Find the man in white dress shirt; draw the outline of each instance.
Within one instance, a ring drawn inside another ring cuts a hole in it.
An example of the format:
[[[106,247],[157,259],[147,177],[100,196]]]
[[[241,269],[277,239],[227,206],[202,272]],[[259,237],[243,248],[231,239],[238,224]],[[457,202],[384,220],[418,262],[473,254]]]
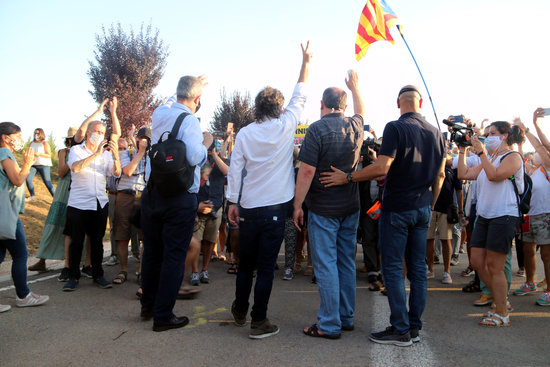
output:
[[[85,235],[90,238],[91,250],[92,276],[95,284],[102,288],[110,288],[112,284],[105,280],[102,267],[103,251],[103,237],[105,233],[108,210],[108,198],[106,192],[106,177],[111,175],[118,177],[121,171],[119,158],[117,141],[112,139],[108,143],[105,139],[106,125],[99,121],[93,121],[87,126],[86,139],[82,144],[71,147],[68,164],[71,170],[71,184],[67,208],[68,228],[71,235],[71,243],[69,251],[69,267],[70,271],[69,280],[62,289],[66,291],[72,291],[76,289],[80,275],[79,267]]]
[[[285,218],[291,201],[294,195],[293,138],[305,104],[304,85],[308,78],[309,63],[312,56],[308,51],[309,41],[306,48],[302,47],[303,59],[299,78],[288,106],[283,110],[284,99],[280,91],[270,87],[264,88],[255,98],[255,122],[241,129],[237,136],[235,146],[231,156],[231,165],[229,170],[227,196],[229,203],[229,222],[240,227],[240,260],[236,283],[235,299],[231,308],[236,325],[245,326],[253,280],[254,269],[258,269],[254,293],[254,302],[251,313],[252,322],[249,337],[255,339],[264,338],[279,333],[279,328],[269,322],[266,316],[274,275],[274,269],[278,253],[284,236]],[[237,208],[243,167],[248,172],[242,183],[243,187],[239,206]]]

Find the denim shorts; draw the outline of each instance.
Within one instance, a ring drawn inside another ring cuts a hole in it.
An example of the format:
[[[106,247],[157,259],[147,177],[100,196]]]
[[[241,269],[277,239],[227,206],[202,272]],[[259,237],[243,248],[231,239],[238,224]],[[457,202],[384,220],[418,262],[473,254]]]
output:
[[[471,243],[471,247],[482,248],[493,251],[503,253],[508,253],[511,248],[513,240],[520,222],[519,217],[505,216],[489,219],[479,216],[478,216],[475,222],[474,229],[472,233]]]

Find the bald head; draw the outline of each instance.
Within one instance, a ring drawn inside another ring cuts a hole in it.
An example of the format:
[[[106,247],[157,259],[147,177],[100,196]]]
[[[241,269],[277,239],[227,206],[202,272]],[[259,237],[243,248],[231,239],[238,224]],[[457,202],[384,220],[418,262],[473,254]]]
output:
[[[397,103],[400,109],[402,114],[410,112],[417,112],[420,110],[422,103],[422,97],[417,87],[413,85],[406,85],[399,91]]]

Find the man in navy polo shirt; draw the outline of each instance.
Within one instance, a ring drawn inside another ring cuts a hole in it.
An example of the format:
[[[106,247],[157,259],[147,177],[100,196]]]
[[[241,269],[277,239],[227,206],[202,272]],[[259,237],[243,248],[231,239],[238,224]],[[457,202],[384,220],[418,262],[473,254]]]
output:
[[[369,339],[374,342],[402,346],[409,346],[420,340],[418,332],[422,327],[421,316],[425,307],[427,288],[425,268],[426,239],[430,220],[430,211],[438,197],[444,178],[444,168],[445,142],[442,133],[427,122],[419,112],[422,104],[422,97],[416,87],[409,85],[402,88],[398,95],[397,105],[401,113],[400,118],[396,121],[389,122],[384,129],[383,140],[377,161],[359,171],[349,173],[336,170],[322,174],[321,182],[330,186],[372,179],[387,174],[380,219],[379,245],[382,257],[382,270],[391,312],[390,319],[391,326],[383,331],[370,334]],[[409,310],[407,310],[407,299],[403,275],[403,259],[405,259],[410,287]]]

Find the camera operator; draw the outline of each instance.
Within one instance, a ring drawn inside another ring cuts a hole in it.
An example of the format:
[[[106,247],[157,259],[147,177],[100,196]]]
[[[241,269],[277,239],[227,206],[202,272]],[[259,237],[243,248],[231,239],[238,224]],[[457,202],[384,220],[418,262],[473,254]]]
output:
[[[507,297],[507,283],[504,271],[505,262],[511,247],[513,238],[519,223],[519,210],[513,184],[506,181],[513,175],[519,192],[523,192],[524,181],[523,172],[523,165],[521,154],[512,154],[512,145],[524,141],[524,135],[523,130],[516,126],[512,127],[508,122],[498,121],[492,123],[489,127],[489,135],[486,141],[488,147],[487,151],[477,136],[472,137],[472,149],[481,159],[481,164],[472,168],[467,168],[465,158],[465,146],[460,147],[458,166],[459,177],[464,179],[477,180],[478,195],[477,208],[477,217],[471,241],[471,260],[480,277],[489,288],[494,299],[495,307],[479,324],[486,326],[509,326],[510,322],[506,303]]]
[[[379,291],[381,286],[380,259],[380,255],[378,247],[378,218],[374,219],[366,213],[377,201],[381,202],[383,187],[383,180],[378,181],[374,179],[359,182],[360,209],[360,213],[358,233],[363,250],[363,255],[365,267],[367,274],[370,291]],[[361,165],[360,169],[372,164],[377,160],[377,156],[380,146],[376,140],[366,139],[363,143],[361,150]]]

